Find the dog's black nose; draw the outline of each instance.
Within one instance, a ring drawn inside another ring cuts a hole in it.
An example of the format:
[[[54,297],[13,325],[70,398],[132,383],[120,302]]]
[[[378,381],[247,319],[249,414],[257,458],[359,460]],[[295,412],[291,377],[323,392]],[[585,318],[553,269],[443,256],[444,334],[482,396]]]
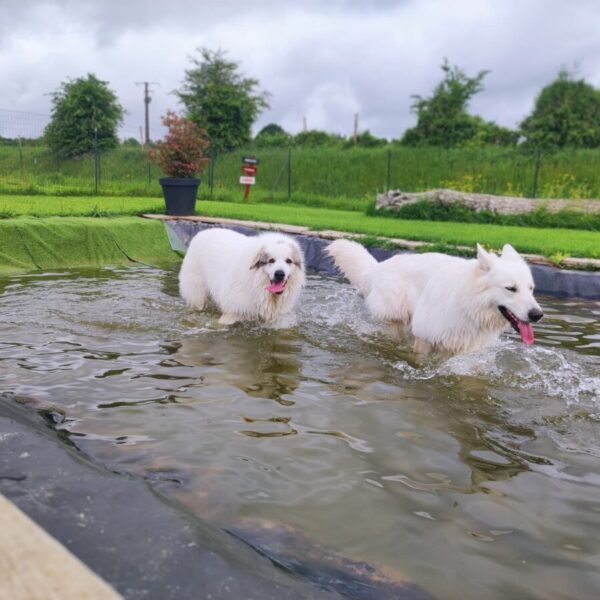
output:
[[[285,272],[282,270],[276,270],[274,274],[274,280],[277,281],[283,281],[285,278]]]
[[[540,320],[543,316],[543,312],[539,309],[531,309],[528,313],[528,317],[531,322],[536,322]]]

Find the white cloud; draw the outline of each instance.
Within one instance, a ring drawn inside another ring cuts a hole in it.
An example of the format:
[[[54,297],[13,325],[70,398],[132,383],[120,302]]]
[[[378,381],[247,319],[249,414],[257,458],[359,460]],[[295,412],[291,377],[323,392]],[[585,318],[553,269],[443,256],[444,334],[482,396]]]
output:
[[[0,108],[49,114],[51,93],[62,81],[92,72],[109,83],[128,112],[122,134],[136,136],[143,121],[142,89],[135,82],[156,81],[151,108],[151,130],[158,131],[160,114],[179,105],[171,92],[179,86],[196,47],[203,46],[226,49],[230,58],[239,61],[243,74],[259,79],[262,88],[271,92],[271,109],[262,115],[255,128],[276,121],[292,132],[300,131],[304,115],[311,126],[349,135],[355,112],[360,113],[360,127],[381,136],[396,137],[415,122],[410,110],[411,94],[428,95],[441,77],[439,66],[445,57],[472,75],[485,68],[491,71],[484,81],[485,89],[472,102],[472,112],[512,127],[519,122],[532,107],[536,93],[557,74],[559,67],[578,65],[580,76],[600,86],[600,4],[593,0],[503,0],[456,0],[368,1],[338,0],[324,4],[315,0],[284,3],[273,0],[252,2],[207,0],[202,2],[143,0],[124,1],[22,0],[18,3],[0,0]]]

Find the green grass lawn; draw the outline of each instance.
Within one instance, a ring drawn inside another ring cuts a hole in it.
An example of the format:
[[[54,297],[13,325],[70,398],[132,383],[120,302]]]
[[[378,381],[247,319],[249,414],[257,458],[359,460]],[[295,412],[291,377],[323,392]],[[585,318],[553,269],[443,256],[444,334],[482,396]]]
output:
[[[397,237],[443,244],[473,246],[478,242],[493,248],[499,248],[505,243],[510,243],[521,252],[538,253],[550,257],[561,255],[600,258],[600,232],[559,229],[543,229],[485,224],[419,221],[367,216],[359,212],[302,206],[266,204],[246,204],[229,202],[201,201],[197,204],[197,213],[207,216],[266,221],[306,226],[316,229],[330,229],[386,237]],[[0,216],[9,217],[24,215],[41,217],[52,216],[103,216],[138,215],[147,212],[164,212],[163,200],[152,198],[13,196],[0,195]]]

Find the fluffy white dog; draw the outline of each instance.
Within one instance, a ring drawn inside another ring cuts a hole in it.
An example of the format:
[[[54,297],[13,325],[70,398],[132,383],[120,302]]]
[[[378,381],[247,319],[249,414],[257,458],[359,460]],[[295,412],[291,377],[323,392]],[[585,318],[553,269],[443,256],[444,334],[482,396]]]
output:
[[[304,261],[301,249],[293,238],[279,233],[265,233],[251,237],[224,228],[213,228],[198,233],[192,240],[183,261],[179,275],[180,293],[189,306],[199,309],[203,309],[210,298],[222,312],[220,323],[229,324],[242,320],[258,319],[271,322],[290,313],[305,282]]]
[[[376,317],[406,324],[415,338],[415,350],[425,352],[435,349],[455,353],[469,352],[494,343],[502,331],[512,326],[527,345],[534,342],[532,323],[541,320],[543,313],[533,296],[534,283],[529,267],[510,244],[504,245],[501,256],[486,252],[478,243],[476,259],[469,260],[437,253],[395,255],[379,264],[361,244],[347,240],[337,240],[328,246],[328,253],[334,260],[336,265],[365,298],[369,310]]]

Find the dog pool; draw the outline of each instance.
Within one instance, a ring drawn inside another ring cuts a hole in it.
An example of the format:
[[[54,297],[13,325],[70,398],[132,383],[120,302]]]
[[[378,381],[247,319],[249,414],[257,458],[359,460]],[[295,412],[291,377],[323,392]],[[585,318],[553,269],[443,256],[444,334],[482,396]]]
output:
[[[510,333],[496,347],[448,359],[415,357],[407,344],[368,315],[358,294],[340,279],[309,276],[294,328],[277,330],[242,323],[228,328],[217,325],[218,312],[192,313],[178,298],[176,273],[147,267],[38,274],[0,279],[0,392],[11,392],[39,406],[54,406],[65,414],[57,429],[97,464],[150,481],[155,490],[197,518],[229,531],[240,531],[266,555],[276,554],[279,528],[296,533],[300,542],[294,561],[301,573],[308,543],[352,560],[367,562],[391,578],[409,580],[438,598],[596,598],[600,581],[600,303],[539,298],[547,317],[536,327],[537,344],[528,348]]]

